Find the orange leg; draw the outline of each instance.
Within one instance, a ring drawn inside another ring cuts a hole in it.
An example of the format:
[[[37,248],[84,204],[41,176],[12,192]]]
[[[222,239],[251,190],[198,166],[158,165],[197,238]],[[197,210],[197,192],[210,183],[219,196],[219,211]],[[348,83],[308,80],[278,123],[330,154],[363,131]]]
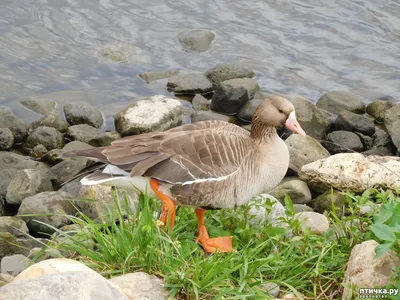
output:
[[[165,225],[169,224],[170,228],[171,232],[172,230],[174,225],[176,214],[176,205],[174,201],[168,196],[162,193],[159,189],[160,184],[159,181],[158,181],[154,179],[150,179],[150,185],[153,190],[160,199],[162,202],[162,211],[161,216],[159,220],[163,227],[163,225]]]
[[[210,239],[206,228],[204,224],[204,217],[206,210],[199,208],[196,209],[196,214],[198,222],[198,236],[197,240],[202,246],[205,251],[211,253],[215,252],[217,249],[221,252],[230,252],[234,251],[232,244],[232,236],[219,237]]]

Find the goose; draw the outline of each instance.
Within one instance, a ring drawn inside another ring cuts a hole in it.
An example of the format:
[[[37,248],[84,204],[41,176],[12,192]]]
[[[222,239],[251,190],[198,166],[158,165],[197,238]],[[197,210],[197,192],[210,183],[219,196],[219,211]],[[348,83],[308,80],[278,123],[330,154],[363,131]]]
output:
[[[212,253],[216,251],[225,252],[234,251],[231,236],[210,238],[205,225],[205,210],[226,209],[233,208],[244,204],[264,191],[272,189],[278,185],[286,174],[289,164],[289,152],[285,143],[277,134],[276,127],[281,125],[303,136],[306,134],[297,121],[294,107],[290,101],[277,95],[266,96],[253,114],[250,132],[234,124],[217,120],[201,121],[176,127],[163,132],[152,132],[126,137],[113,141],[110,146],[73,151],[64,154],[69,157],[83,157],[100,162],[97,167],[79,181],[84,185],[94,185],[98,184],[121,187],[127,189],[138,189],[153,198],[157,198],[162,201],[161,216],[158,222],[168,230],[172,230],[175,220],[177,205],[194,207],[198,223],[198,241],[206,252]]]

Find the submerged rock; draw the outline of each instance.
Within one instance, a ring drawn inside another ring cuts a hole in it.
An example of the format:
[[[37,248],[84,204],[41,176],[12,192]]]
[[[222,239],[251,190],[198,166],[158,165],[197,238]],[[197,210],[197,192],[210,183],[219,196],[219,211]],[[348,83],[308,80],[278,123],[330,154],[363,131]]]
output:
[[[101,128],[104,121],[101,112],[88,103],[84,102],[74,102],[64,106],[64,112],[67,122],[71,125],[87,124],[96,128]]]
[[[204,94],[212,91],[212,84],[203,74],[199,73],[179,73],[172,76],[168,79],[167,87],[175,93],[178,94],[194,94],[199,93]]]
[[[212,68],[207,70],[204,75],[214,84],[217,84],[224,81],[237,78],[250,78],[254,77],[255,73],[251,70],[245,67],[242,63],[238,62],[228,62],[224,63],[221,63]]]
[[[365,105],[359,96],[356,95],[349,92],[341,91],[331,91],[322,95],[318,101],[317,100],[316,106],[320,108],[328,111],[337,115],[341,113],[341,112],[345,110],[350,111],[356,113],[361,113],[361,114],[365,112]]]
[[[208,30],[194,29],[196,30],[186,30],[178,34],[178,39],[180,44],[184,50],[189,51],[199,52],[199,53],[207,51],[210,47],[212,42],[215,37],[215,34]]]
[[[48,115],[53,112],[57,104],[53,101],[42,100],[38,99],[39,100],[31,99],[25,99],[27,100],[22,100],[20,103],[25,107],[31,110],[32,111],[42,115]]]
[[[340,130],[328,134],[326,141],[323,142],[324,147],[328,149],[330,153],[334,154],[344,152],[363,151],[363,145],[359,136],[352,132]]]
[[[6,128],[10,129],[14,136],[14,141],[17,145],[18,144],[22,143],[27,133],[28,129],[28,125],[25,121],[20,118],[16,116],[9,110],[5,108],[1,107],[0,108],[0,128]]]
[[[164,71],[145,72],[139,74],[139,77],[148,83],[159,80],[168,78],[180,72],[180,70],[162,70]]]
[[[14,136],[12,132],[9,128],[0,128],[0,151],[8,150],[11,149],[14,143]]]

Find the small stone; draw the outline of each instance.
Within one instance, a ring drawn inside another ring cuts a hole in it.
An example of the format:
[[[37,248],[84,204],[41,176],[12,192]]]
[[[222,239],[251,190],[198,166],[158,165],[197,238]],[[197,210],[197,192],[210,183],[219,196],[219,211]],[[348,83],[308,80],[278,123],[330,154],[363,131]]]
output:
[[[89,125],[85,124],[80,124],[82,125],[75,125],[68,128],[66,135],[66,137],[73,141],[80,141],[86,143],[87,143],[94,138],[100,135],[101,131],[98,129]]]
[[[267,219],[271,224],[271,226],[276,227],[283,227],[287,228],[289,225],[282,221],[282,218],[287,218],[286,212],[284,207],[276,198],[271,195],[267,194],[260,194],[252,199],[248,204],[250,206],[249,215],[250,216],[249,223],[251,225],[263,224]],[[266,207],[269,207],[269,211],[267,211]]]
[[[332,203],[336,209],[335,213],[338,217],[342,217],[347,210],[347,201],[345,196],[339,191],[335,190],[331,191],[332,190],[327,190],[316,198],[312,200],[310,204],[316,212],[323,213],[332,211]]]
[[[400,113],[400,103],[398,103],[392,107],[385,112],[384,123],[393,142],[397,149],[400,149],[400,117],[399,119]]]
[[[194,29],[196,30],[186,30],[178,34],[178,39],[180,44],[184,50],[188,51],[199,52],[199,53],[207,51],[210,47],[212,42],[216,35],[210,31],[206,30]]]
[[[293,204],[294,210],[297,213],[309,211],[313,211],[314,210],[310,207],[306,205],[302,204]]]
[[[21,272],[28,267],[31,262],[31,260],[25,256],[20,254],[15,254],[17,255],[7,256],[3,257],[1,261],[1,273],[10,274],[8,275],[14,276],[18,275]]]
[[[63,147],[65,143],[63,134],[54,128],[48,127],[42,126],[44,127],[39,127],[35,129],[32,133],[30,133],[25,143],[24,144],[24,148],[28,149],[32,149],[36,146],[40,144],[44,146],[48,150],[50,150]]]
[[[363,145],[360,138],[354,132],[345,131],[339,130],[341,131],[335,131],[327,135],[327,140],[322,143],[329,151],[329,152],[333,154],[345,152],[354,152],[354,151],[358,152],[363,150]]]
[[[54,111],[56,104],[54,101],[40,100],[30,99],[26,99],[28,100],[22,100],[20,103],[25,107],[31,110],[32,111],[42,115],[48,115]]]
[[[202,94],[196,94],[192,101],[193,108],[197,111],[201,111],[200,110],[204,111],[208,111],[210,108],[211,100],[209,100],[201,95]]]
[[[12,234],[17,237],[26,237],[29,232],[25,222],[21,219],[17,217],[9,216],[1,216],[0,219],[0,232],[8,232]]]
[[[305,182],[301,180],[296,177],[287,177],[275,188],[271,191],[269,193],[283,203],[287,194],[290,198],[294,204],[306,204],[310,202],[312,198],[310,190]]]
[[[64,106],[64,112],[67,122],[71,125],[75,125],[86,124],[92,126],[96,128],[101,128],[104,121],[101,112],[88,103],[84,102],[74,102]]]
[[[382,123],[384,122],[385,114],[385,112],[395,105],[397,103],[390,101],[381,100],[377,100],[372,102],[367,105],[366,112],[374,118],[377,122]]]
[[[63,258],[63,256],[61,252],[57,249],[53,248],[47,248],[47,247],[43,249],[43,248],[36,247],[32,249],[31,249],[29,253],[28,257],[34,257],[38,255],[39,255],[35,261],[35,262],[39,262],[45,260],[55,258]]]
[[[203,94],[206,93],[211,92],[213,87],[211,82],[201,73],[179,73],[172,76],[168,79],[167,87],[172,91],[177,94],[194,94],[199,93]]]
[[[319,234],[329,231],[329,222],[326,216],[325,215],[314,212],[302,212],[300,213],[296,213],[295,217],[296,216],[300,222],[300,225],[304,233],[308,228],[312,233]]]
[[[38,128],[39,127],[51,127],[57,129],[59,132],[64,133],[67,131],[68,127],[68,123],[55,113],[50,113],[50,114],[34,122],[30,125],[30,130],[34,130]]]
[[[368,136],[372,136],[375,131],[375,126],[373,120],[366,116],[350,112],[351,111],[342,111],[338,116],[336,120],[334,125],[336,130],[355,131],[359,132]]]
[[[224,115],[210,110],[208,111],[197,111],[195,115],[193,116],[192,121],[193,122],[203,121],[208,120],[219,120],[221,121],[233,123],[235,121],[235,117],[234,116],[230,116]]]
[[[265,282],[261,284],[264,290],[269,293],[270,296],[274,297],[278,297],[280,292],[280,288],[279,285],[273,282]]]
[[[345,110],[350,111],[356,113],[361,113],[361,114],[365,112],[365,105],[359,96],[356,95],[349,92],[341,91],[332,91],[326,93],[322,95],[318,101],[317,100],[316,106],[320,108],[328,111],[333,113],[337,115],[341,113],[341,112]]]
[[[237,115],[237,118],[245,122],[251,122],[252,120],[253,115],[258,106],[259,106],[266,96],[266,95],[259,91],[257,91],[254,95],[253,99],[249,100],[240,110]]]
[[[250,70],[243,66],[243,64],[239,62],[227,62],[218,64],[214,67],[206,71],[204,75],[214,84],[217,84],[224,81],[237,78],[251,78],[255,76],[255,73],[251,70]]]
[[[14,143],[14,136],[12,132],[9,128],[0,128],[0,151],[3,151],[11,149]]]
[[[46,147],[41,144],[40,144],[38,145],[37,145],[31,150],[29,154],[32,158],[36,159],[40,159],[48,152],[46,148]]]
[[[121,138],[121,136],[118,132],[114,131],[106,131],[108,132],[103,132],[99,135],[88,142],[88,144],[94,147],[101,147],[110,146],[112,142]]]
[[[28,130],[28,126],[26,122],[20,118],[16,116],[9,110],[5,108],[1,107],[0,108],[0,128],[7,128],[11,130],[14,136],[14,143],[18,144],[22,143],[26,135]]]
[[[148,83],[159,80],[168,78],[180,72],[180,70],[165,70],[161,71],[149,72],[144,72],[139,74],[139,77]]]

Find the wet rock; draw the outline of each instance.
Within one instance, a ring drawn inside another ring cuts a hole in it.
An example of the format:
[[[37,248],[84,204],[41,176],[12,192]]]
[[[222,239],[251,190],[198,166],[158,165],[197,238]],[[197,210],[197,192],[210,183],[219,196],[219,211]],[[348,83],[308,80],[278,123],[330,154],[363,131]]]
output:
[[[17,174],[19,170],[15,169],[2,169],[0,173],[0,202],[1,203],[1,199],[5,199],[5,197],[7,193],[7,188],[13,177]],[[1,213],[1,209],[0,207],[0,215],[2,215]],[[0,205],[1,208],[3,206],[0,203]],[[1,229],[0,231],[1,233]]]
[[[288,195],[294,204],[306,204],[310,202],[312,197],[310,190],[307,185],[304,181],[300,180],[296,177],[287,177],[275,188],[268,193],[273,196],[283,203],[286,195]]]
[[[320,234],[328,231],[330,225],[328,220],[326,216],[325,215],[314,212],[300,212],[302,213],[298,213],[294,216],[300,221],[300,225],[304,233],[306,230],[310,230],[311,233]]]
[[[40,144],[44,146],[48,150],[50,150],[63,147],[65,143],[63,134],[54,128],[50,127],[46,127],[42,126],[44,127],[39,127],[35,129],[32,133],[30,133],[24,144],[24,149],[32,149],[36,146]]]
[[[341,131],[335,131],[328,134],[326,141],[323,142],[324,147],[328,149],[330,153],[334,154],[344,152],[351,152],[355,151],[358,152],[363,150],[363,145],[359,136],[352,132],[339,130]]]
[[[153,276],[143,272],[137,272],[133,273],[130,273],[115,277],[111,278],[109,281],[115,285],[127,295],[130,299],[141,300],[163,300],[168,298],[168,292],[164,289],[164,285],[162,280],[155,276]]]
[[[54,111],[56,104],[56,103],[52,101],[42,100],[26,99],[28,100],[22,100],[20,103],[25,107],[32,111],[42,115],[48,115]]]
[[[382,123],[384,122],[385,115],[385,111],[397,104],[394,102],[382,100],[377,100],[368,104],[366,108],[366,112],[374,118],[377,122]]]
[[[214,67],[206,71],[204,75],[214,84],[217,84],[224,81],[237,78],[250,78],[254,77],[255,73],[244,66],[239,62],[227,62],[218,64]]]
[[[35,159],[40,159],[48,152],[46,148],[46,147],[41,144],[37,145],[29,152],[29,154],[30,156]]]
[[[35,161],[28,157],[20,155],[15,153],[7,152],[1,152],[0,150],[0,170],[9,169],[19,169],[17,170],[26,169],[48,169],[48,168],[44,163]]]
[[[92,126],[96,128],[101,128],[104,121],[101,112],[88,103],[84,102],[74,102],[64,106],[63,110],[67,121],[71,125],[75,125],[86,124]]]
[[[240,78],[236,79],[227,80],[217,85],[216,89],[211,101],[211,106],[210,106],[213,111],[219,112],[227,114],[235,114],[239,111],[241,107],[249,101],[259,89],[258,83],[254,80],[249,78]]]
[[[199,73],[179,73],[169,77],[167,85],[168,89],[172,91],[177,94],[194,94],[199,93],[204,94],[212,91],[212,84],[203,74]]]
[[[51,176],[52,183],[56,186],[60,186],[65,182],[69,180],[80,171],[84,168],[86,167],[87,159],[83,158],[66,158],[66,159],[57,164],[50,168]]]
[[[193,108],[197,111],[201,111],[200,110],[204,111],[208,111],[210,108],[211,100],[208,99],[199,94],[196,94],[192,101]]]
[[[396,268],[400,268],[400,259],[392,249],[381,257],[376,259],[375,256],[375,249],[379,244],[373,240],[367,240],[353,247],[344,276],[342,285],[345,287],[342,299],[354,299],[352,295],[352,289],[358,290],[356,287],[367,288],[375,287],[373,288],[386,287],[390,282],[390,278]]]
[[[333,203],[336,209],[336,215],[339,217],[343,216],[343,215],[346,211],[347,207],[347,203],[346,198],[342,193],[336,190],[331,191],[330,189],[321,194],[317,198],[313,199],[311,203],[310,204],[311,206],[316,212],[323,213],[326,211],[330,212],[331,210],[332,212],[332,203]]]
[[[299,173],[299,178],[307,182],[309,186],[317,186],[323,189],[334,188],[341,191],[350,190],[356,192],[362,192],[373,187],[383,187],[395,190],[400,188],[400,183],[398,175],[400,171],[400,157],[365,156],[358,153],[341,153],[313,162],[302,167]]]
[[[149,72],[144,72],[139,74],[139,77],[148,83],[159,80],[168,78],[180,72],[180,70],[165,70],[161,71]]]
[[[400,117],[399,119],[400,113],[400,103],[397,103],[397,104],[390,108],[390,109],[386,110],[385,114],[384,123],[386,127],[394,145],[395,145],[397,149],[400,149]]]
[[[207,51],[210,47],[212,42],[215,37],[214,33],[210,31],[206,30],[194,29],[196,30],[186,30],[178,34],[178,39],[180,44],[184,50],[188,51],[197,52],[201,53]]]
[[[237,115],[238,119],[239,119],[245,122],[251,122],[252,120],[253,115],[256,109],[261,103],[264,99],[266,95],[259,91],[257,91],[254,95],[253,99],[250,100],[242,107]]]
[[[88,144],[94,147],[101,147],[110,146],[112,142],[116,140],[121,138],[121,136],[118,132],[114,131],[109,131],[107,132],[103,132],[99,135],[88,142]]]
[[[297,213],[309,211],[313,211],[313,209],[311,207],[304,204],[293,204],[294,210]]]
[[[0,268],[2,273],[8,274],[12,276],[15,276],[22,272],[22,271],[28,267],[31,262],[31,260],[25,256],[20,254],[16,254],[11,256],[6,256],[1,259],[1,264]]]
[[[234,116],[230,116],[224,115],[210,110],[208,111],[197,111],[195,115],[193,116],[192,121],[193,122],[195,122],[207,120],[218,120],[232,123],[235,121],[235,117]]]
[[[0,128],[0,151],[8,150],[11,149],[14,143],[14,136],[12,132],[9,128]]]
[[[87,143],[91,140],[95,138],[100,135],[101,131],[98,129],[89,125],[85,124],[80,124],[82,125],[75,125],[68,128],[66,135],[66,137],[72,141],[79,141]]]
[[[310,136],[303,137],[297,134],[293,134],[287,138],[285,142],[288,147],[290,155],[290,169],[296,172],[304,165],[320,159],[325,158],[330,156],[329,152],[316,140]]]
[[[49,174],[47,170],[29,169],[25,169],[19,171],[12,179],[9,184],[7,188],[6,200],[8,204],[17,205],[21,204],[24,199],[28,197],[44,191],[52,191],[53,187],[49,177]]]
[[[71,195],[65,192],[58,191],[56,192],[43,192],[27,198],[25,198],[20,207],[17,215],[22,217],[26,222],[30,232],[34,234],[41,233],[53,234],[54,229],[41,223],[36,222],[36,220],[52,226],[58,228],[68,224],[71,221],[64,215],[73,215],[76,211],[73,205]],[[32,214],[37,214],[34,216],[23,216],[26,215],[30,215]]]
[[[57,129],[59,132],[64,133],[67,131],[68,127],[68,123],[55,113],[50,113],[50,114],[34,122],[30,125],[30,129],[33,130],[37,129],[39,127],[51,127]]]
[[[373,135],[375,131],[375,126],[373,120],[365,115],[356,114],[349,111],[342,111],[338,116],[334,124],[336,130],[352,131],[352,132],[356,131],[369,136]]]
[[[12,234],[17,237],[26,237],[26,236],[29,232],[25,222],[21,219],[17,217],[7,216],[3,216],[1,217],[0,218],[0,232],[8,232]]]
[[[115,117],[115,126],[117,130],[122,136],[126,136],[148,132],[157,131],[164,131],[181,124],[183,119],[183,106],[180,101],[175,99],[166,97],[162,95],[157,95],[146,99],[139,100],[129,105],[118,113]]]
[[[292,102],[295,108],[296,114],[297,119],[302,127],[306,131],[307,135],[309,135],[318,140],[323,139],[331,123],[329,119],[327,118],[326,113],[322,112],[317,106],[305,98],[303,97],[296,97]]]
[[[20,118],[16,116],[9,110],[5,108],[1,107],[0,108],[0,128],[7,128],[11,130],[14,136],[14,144],[18,144],[22,143],[26,135],[28,130],[28,126],[26,122]]]
[[[350,111],[356,113],[361,113],[361,114],[365,112],[365,105],[359,96],[356,95],[349,92],[339,91],[332,91],[326,93],[322,95],[318,101],[317,100],[316,106],[320,108],[328,111],[337,115],[341,113],[341,112],[345,110]]]

